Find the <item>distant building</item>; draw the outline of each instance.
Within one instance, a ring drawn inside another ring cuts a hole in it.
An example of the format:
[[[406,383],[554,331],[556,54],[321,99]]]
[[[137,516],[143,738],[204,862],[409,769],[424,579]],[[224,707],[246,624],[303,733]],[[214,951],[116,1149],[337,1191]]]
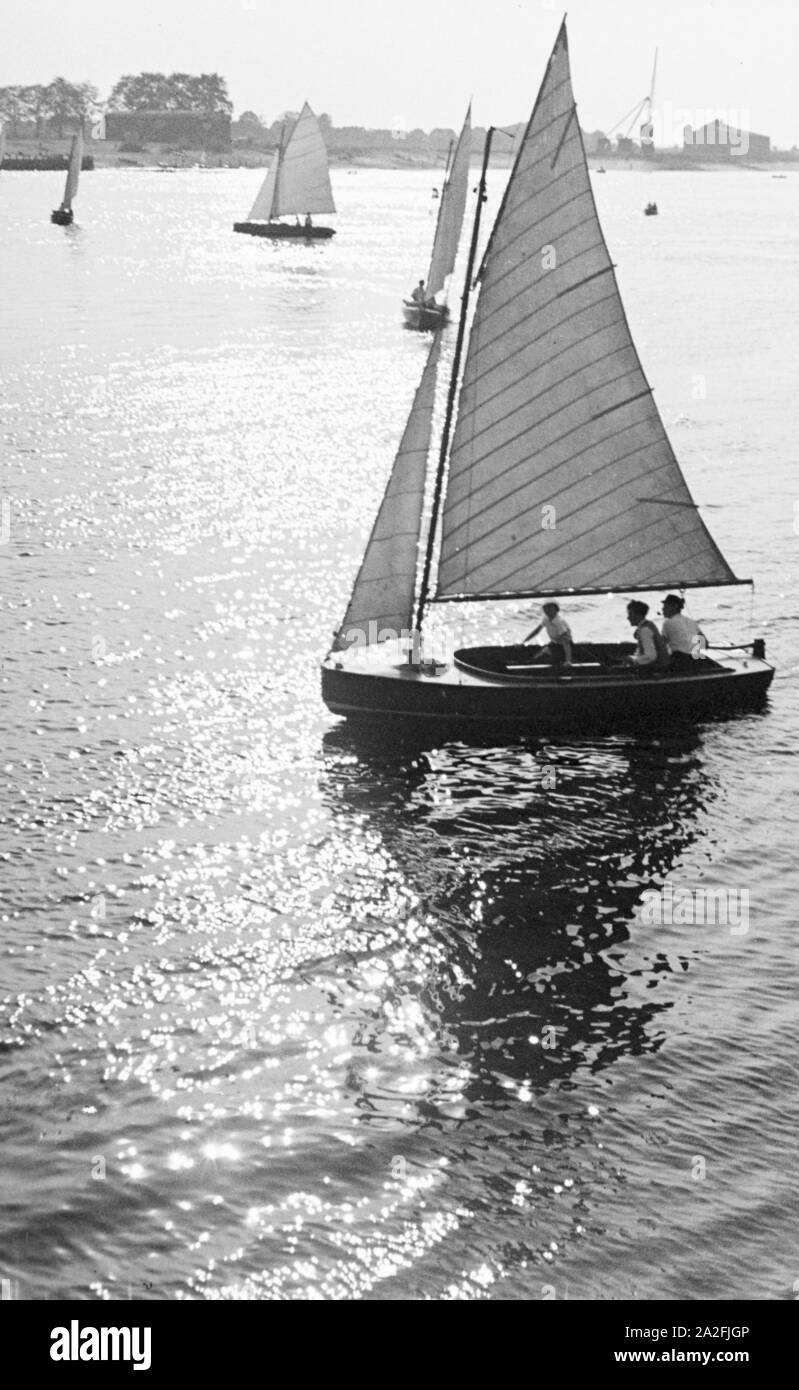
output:
[[[231,149],[231,118],[225,113],[207,113],[187,111],[153,111],[119,112],[108,111],[106,117],[106,136],[107,140],[138,144],[159,143],[224,152]]]
[[[715,120],[696,130],[686,127],[684,133],[684,152],[704,160],[713,159],[725,159],[744,156],[756,158],[767,156],[770,151],[770,137],[734,128],[719,119]]]

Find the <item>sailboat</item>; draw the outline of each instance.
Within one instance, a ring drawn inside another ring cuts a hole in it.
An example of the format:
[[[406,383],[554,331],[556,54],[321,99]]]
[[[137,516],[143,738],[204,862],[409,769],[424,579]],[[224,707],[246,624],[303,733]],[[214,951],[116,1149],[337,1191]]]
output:
[[[453,270],[459,244],[467,199],[471,145],[471,106],[469,106],[446,179],[440,194],[438,214],[430,264],[424,290],[425,303],[404,300],[403,311],[406,326],[419,330],[436,330],[444,324],[450,315],[447,304],[437,302],[436,298],[442,291]]]
[[[631,643],[574,643],[570,669],[542,665],[530,645],[485,643],[429,660],[424,641],[431,603],[486,603],[747,584],[736,577],[701,519],[670,445],[634,346],[596,209],[571,85],[567,33],[563,22],[476,277],[479,289],[460,378],[492,132],[488,132],[435,474],[427,479],[442,334],[433,342],[345,617],[322,668],[322,696],[330,711],[356,720],[405,721],[434,730],[450,724],[485,731],[491,726],[529,731],[626,723],[630,719],[683,720],[762,701],[773,677],[762,640],[696,659],[696,670],[644,674],[628,664]]]
[[[83,132],[81,128],[73,137],[64,194],[60,207],[51,213],[51,222],[60,225],[71,225],[73,220],[72,202],[77,193],[83,155]]]
[[[336,213],[332,194],[325,143],[316,117],[306,101],[290,134],[285,139],[285,124],[282,129],[277,153],[246,221],[234,223],[234,231],[262,237],[319,239],[332,237],[335,229],[311,224],[311,214]],[[279,217],[295,216],[295,223],[280,222]]]
[[[0,170],[2,170],[3,163],[5,152],[5,126],[0,122]]]

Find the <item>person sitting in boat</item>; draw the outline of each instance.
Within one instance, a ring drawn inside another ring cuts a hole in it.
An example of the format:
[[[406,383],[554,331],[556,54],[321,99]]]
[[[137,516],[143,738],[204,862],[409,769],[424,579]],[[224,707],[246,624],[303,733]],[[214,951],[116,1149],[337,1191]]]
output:
[[[696,670],[695,662],[701,658],[707,645],[707,639],[695,620],[682,613],[686,601],[674,594],[667,594],[662,605],[663,621],[661,633],[666,642],[670,656],[670,669]]]
[[[313,226],[311,217],[310,213],[306,213],[306,217],[305,219],[304,226],[306,230],[310,230]]]
[[[547,602],[542,607],[543,619],[524,639],[525,643],[535,637],[542,629],[546,630],[549,641],[541,655],[547,654],[553,666],[568,668],[572,662],[572,636],[568,623],[560,614],[559,605],[554,602]]]
[[[422,278],[411,293],[410,299],[420,307],[424,307],[427,302],[427,298],[425,288],[425,283]]]
[[[640,672],[649,674],[668,668],[670,659],[667,644],[654,623],[648,619],[649,606],[642,601],[632,600],[627,606],[628,620],[635,630],[634,634],[637,644],[637,650],[629,660]]]

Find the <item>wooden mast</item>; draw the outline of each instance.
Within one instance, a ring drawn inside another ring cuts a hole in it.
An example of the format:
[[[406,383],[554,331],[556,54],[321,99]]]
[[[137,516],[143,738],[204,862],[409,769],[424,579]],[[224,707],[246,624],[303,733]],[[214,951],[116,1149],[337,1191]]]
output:
[[[277,164],[275,174],[275,183],[273,191],[272,204],[272,208],[275,208],[278,204],[279,181],[283,154],[283,149],[286,121],[281,124],[279,143],[277,154]],[[269,220],[274,220],[271,208]]]
[[[423,613],[427,602],[437,526],[439,517],[444,475],[449,444],[466,323],[480,225],[482,206],[486,199],[486,178],[491,145],[495,128],[491,126],[487,131],[480,180],[478,187],[478,199],[462,297],[460,318],[450,381],[431,511],[424,566],[416,613],[416,630],[421,631]]]

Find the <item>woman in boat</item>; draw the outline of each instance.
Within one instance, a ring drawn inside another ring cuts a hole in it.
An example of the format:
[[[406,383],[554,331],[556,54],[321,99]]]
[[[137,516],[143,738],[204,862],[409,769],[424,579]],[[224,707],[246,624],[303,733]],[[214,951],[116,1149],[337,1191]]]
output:
[[[560,614],[559,605],[554,602],[547,602],[542,607],[543,619],[524,639],[525,644],[545,628],[549,641],[541,656],[547,655],[553,666],[568,668],[572,663],[572,635],[568,624]]]
[[[637,650],[630,660],[641,674],[649,674],[667,669],[669,665],[669,651],[664,639],[654,623],[648,619],[649,606],[641,601],[633,600],[627,606],[628,620],[635,630],[634,634],[637,644]]]
[[[696,621],[682,613],[685,601],[674,594],[667,594],[662,605],[663,621],[661,633],[666,642],[670,656],[670,669],[675,670],[696,670],[695,662],[701,657],[707,644],[707,640]]]

